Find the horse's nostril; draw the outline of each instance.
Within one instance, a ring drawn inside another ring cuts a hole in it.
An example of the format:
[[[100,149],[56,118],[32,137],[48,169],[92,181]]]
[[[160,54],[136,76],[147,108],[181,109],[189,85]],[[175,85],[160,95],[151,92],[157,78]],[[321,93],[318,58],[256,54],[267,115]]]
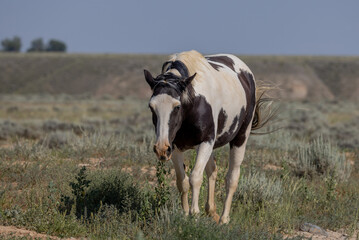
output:
[[[170,145],[166,151],[167,156],[169,156],[172,152],[172,147],[171,149]]]
[[[154,153],[156,153],[156,145],[154,145],[153,148]]]

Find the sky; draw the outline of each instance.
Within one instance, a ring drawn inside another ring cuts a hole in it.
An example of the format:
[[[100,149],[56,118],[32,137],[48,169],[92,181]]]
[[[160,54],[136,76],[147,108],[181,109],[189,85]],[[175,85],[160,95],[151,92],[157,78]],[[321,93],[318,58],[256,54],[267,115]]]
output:
[[[47,41],[51,39],[58,39],[63,41],[67,44],[68,52],[75,53],[152,53],[167,54],[194,49],[204,53],[228,53],[248,55],[359,55],[359,0],[250,0],[246,1],[212,0],[182,0],[178,1],[166,0],[44,0],[0,0],[0,40],[18,35],[22,41],[22,52],[28,49],[32,40],[40,37]]]

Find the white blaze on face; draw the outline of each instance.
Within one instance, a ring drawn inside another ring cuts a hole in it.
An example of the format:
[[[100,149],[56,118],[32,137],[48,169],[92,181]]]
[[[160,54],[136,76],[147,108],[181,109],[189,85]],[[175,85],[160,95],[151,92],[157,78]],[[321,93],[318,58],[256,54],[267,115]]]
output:
[[[157,117],[156,136],[157,137],[156,144],[158,144],[158,146],[162,148],[166,146],[166,145],[170,145],[169,140],[169,126],[170,116],[173,110],[176,106],[180,105],[180,101],[178,97],[178,99],[174,98],[167,94],[160,94],[151,98],[150,102],[149,104],[154,111]]]

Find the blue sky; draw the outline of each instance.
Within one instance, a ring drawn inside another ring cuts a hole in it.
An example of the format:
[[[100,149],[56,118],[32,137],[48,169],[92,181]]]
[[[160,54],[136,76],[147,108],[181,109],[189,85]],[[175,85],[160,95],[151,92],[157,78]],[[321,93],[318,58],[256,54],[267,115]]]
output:
[[[359,0],[300,0],[295,1],[285,0],[257,0],[239,1],[183,0],[179,1],[163,0],[102,0],[63,0],[59,1],[43,0],[0,0],[0,39],[17,35],[22,38],[22,52],[29,47],[31,40],[41,37],[46,41],[52,38],[63,40],[67,43],[69,52],[88,53],[170,53],[193,49],[206,53],[227,53],[259,55],[359,55]]]

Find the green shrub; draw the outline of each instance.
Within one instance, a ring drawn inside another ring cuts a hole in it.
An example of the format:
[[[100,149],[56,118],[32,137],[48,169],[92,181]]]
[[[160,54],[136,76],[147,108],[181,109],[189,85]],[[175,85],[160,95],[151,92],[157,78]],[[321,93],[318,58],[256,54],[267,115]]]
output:
[[[84,166],[80,171],[76,178],[76,181],[70,183],[72,190],[72,196],[62,196],[62,205],[60,209],[70,212],[73,204],[76,206],[76,215],[80,217],[84,216],[85,218],[93,214],[97,214],[102,205],[113,205],[118,210],[119,214],[128,213],[133,213],[135,217],[144,218],[151,216],[152,210],[152,197],[150,193],[140,188],[133,180],[129,174],[119,171],[98,171],[93,173],[92,177],[88,177]]]
[[[302,145],[298,147],[297,157],[297,161],[292,163],[293,171],[299,176],[307,176],[311,178],[315,176],[322,176],[326,177],[330,176],[342,181],[346,180],[349,178],[351,171],[351,165],[347,162],[344,154],[339,152],[339,150],[331,144],[328,140],[324,140],[324,137],[320,137],[306,145]]]
[[[155,188],[155,199],[154,203],[156,208],[159,208],[165,206],[170,201],[171,193],[170,195],[169,183],[168,179],[170,174],[170,169],[168,169],[162,161],[157,161],[156,169],[157,185]]]
[[[233,200],[245,204],[249,203],[259,207],[264,206],[271,203],[277,203],[280,199],[282,195],[283,191],[282,187],[282,183],[280,179],[271,179],[267,177],[264,173],[255,172],[251,172],[248,174],[241,178],[239,182],[238,188],[234,196]]]

